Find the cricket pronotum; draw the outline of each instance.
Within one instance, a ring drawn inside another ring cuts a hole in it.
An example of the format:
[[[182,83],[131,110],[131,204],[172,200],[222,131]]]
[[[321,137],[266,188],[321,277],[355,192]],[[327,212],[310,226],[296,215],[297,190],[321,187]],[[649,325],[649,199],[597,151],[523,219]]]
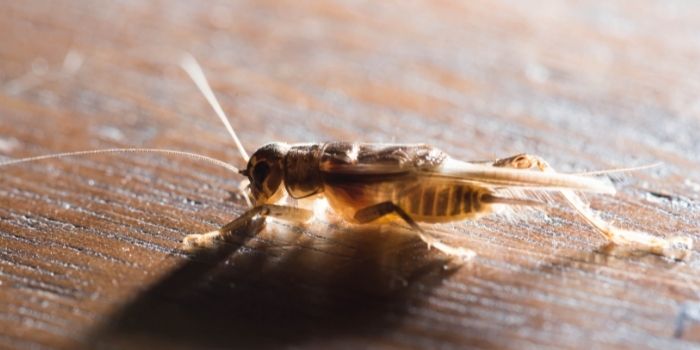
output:
[[[613,185],[592,176],[616,171],[637,170],[633,168],[582,174],[558,174],[540,157],[522,154],[489,162],[465,162],[454,159],[437,149],[425,144],[383,144],[336,142],[299,144],[269,143],[260,148],[249,157],[217,100],[197,62],[189,54],[183,59],[182,66],[208,101],[232,138],[241,156],[248,164],[241,169],[220,160],[197,154],[173,150],[133,148],[99,150],[65,153],[11,160],[0,163],[0,167],[56,158],[126,152],[145,152],[188,157],[213,163],[246,177],[241,187],[250,208],[244,214],[216,230],[208,233],[187,235],[182,246],[189,251],[211,249],[218,244],[233,239],[232,234],[247,225],[254,217],[271,217],[297,223],[307,222],[314,217],[314,211],[288,204],[291,198],[296,203],[307,200],[324,199],[335,214],[349,223],[362,224],[374,222],[403,221],[429,246],[449,255],[469,259],[476,253],[466,248],[450,246],[422,227],[420,223],[437,223],[476,219],[489,213],[500,206],[540,206],[544,203],[510,194],[512,190],[539,193],[560,192],[581,217],[613,244],[676,259],[683,259],[690,255],[693,243],[691,237],[681,236],[662,238],[642,232],[621,229],[601,219],[580,197],[580,192],[615,194]]]

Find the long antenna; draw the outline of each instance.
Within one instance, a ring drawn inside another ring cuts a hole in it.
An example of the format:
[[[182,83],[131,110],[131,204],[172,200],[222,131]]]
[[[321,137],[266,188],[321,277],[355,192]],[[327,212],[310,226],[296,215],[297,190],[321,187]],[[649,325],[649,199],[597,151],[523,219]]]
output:
[[[616,168],[603,170],[590,171],[578,173],[575,173],[575,175],[582,175],[586,176],[597,175],[603,175],[615,173],[625,172],[629,172],[643,170],[658,167],[664,164],[661,162],[651,164],[633,167],[620,168]]]
[[[82,151],[61,153],[15,159],[4,161],[0,161],[0,167],[10,166],[19,164],[58,158],[92,155],[115,153],[158,153],[167,155],[187,157],[196,160],[205,161],[224,168],[233,172],[239,173],[239,169],[223,161],[210,157],[199,154],[181,151],[162,149],[140,148],[115,148],[111,149],[106,149]]]
[[[239,152],[245,161],[248,162],[249,157],[243,146],[226,116],[223,110],[211,88],[200,66],[194,57],[187,52],[183,57],[180,65],[190,77],[204,96],[215,112],[218,117],[222,121],[237,147]]]

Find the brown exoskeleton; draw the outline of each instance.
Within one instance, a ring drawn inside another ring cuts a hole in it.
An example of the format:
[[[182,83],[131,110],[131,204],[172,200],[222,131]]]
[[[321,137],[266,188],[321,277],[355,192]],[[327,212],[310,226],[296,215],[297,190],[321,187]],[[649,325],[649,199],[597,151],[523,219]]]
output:
[[[423,241],[445,253],[466,258],[474,254],[469,250],[449,246],[421,228],[419,222],[438,223],[478,218],[491,212],[495,205],[533,206],[543,204],[532,200],[499,196],[499,189],[525,188],[532,191],[560,191],[586,220],[596,228],[611,242],[619,244],[632,244],[647,251],[682,259],[693,242],[685,238],[676,238],[669,241],[638,232],[620,230],[598,218],[573,191],[612,193],[616,191],[610,185],[590,177],[556,173],[541,158],[523,154],[499,160],[490,164],[479,164],[457,161],[431,146],[420,144],[366,144],[339,142],[328,143],[288,145],[283,143],[270,143],[257,150],[240,173],[248,177],[254,207],[240,217],[216,231],[201,235],[197,234],[187,236],[184,241],[187,250],[206,248],[218,241],[229,239],[228,234],[258,215],[275,217],[284,220],[302,222],[313,218],[311,210],[277,204],[285,195],[297,200],[323,195],[332,210],[347,222],[361,224],[398,218],[407,223]]]
[[[190,57],[185,60],[183,66],[208,100],[234,140],[241,155],[247,162],[246,168],[241,170],[218,160],[195,154],[177,151],[144,149],[119,149],[78,152],[29,158],[0,163],[1,166],[49,158],[115,152],[158,152],[204,159],[238,172],[247,177],[249,192],[246,196],[251,208],[239,217],[215,231],[204,234],[192,234],[185,237],[183,246],[190,251],[210,248],[218,243],[232,239],[231,233],[248,224],[255,217],[271,217],[294,222],[306,222],[314,216],[313,211],[300,207],[283,204],[286,197],[298,200],[323,197],[332,210],[347,222],[361,224],[399,219],[408,224],[425,243],[447,254],[467,258],[473,256],[473,251],[447,245],[422,228],[418,223],[439,223],[477,218],[489,213],[497,206],[537,206],[543,203],[502,193],[512,189],[523,189],[536,192],[549,191],[560,192],[582,217],[600,232],[612,243],[631,246],[639,250],[680,259],[685,258],[692,247],[692,240],[686,237],[675,237],[667,240],[640,232],[619,229],[598,217],[575,192],[615,193],[615,189],[608,183],[583,174],[563,174],[555,172],[547,163],[538,157],[523,154],[490,162],[465,162],[456,160],[435,148],[422,144],[377,144],[334,142],[311,144],[270,143],[260,148],[249,158],[213,94],[196,62]]]

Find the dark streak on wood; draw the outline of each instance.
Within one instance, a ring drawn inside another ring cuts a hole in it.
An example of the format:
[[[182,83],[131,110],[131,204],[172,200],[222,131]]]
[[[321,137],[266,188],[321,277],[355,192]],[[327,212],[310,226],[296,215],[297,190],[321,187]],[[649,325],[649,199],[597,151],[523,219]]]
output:
[[[290,1],[210,2],[59,2],[4,2],[0,7],[0,156],[11,158],[84,149],[136,146],[169,148],[197,152],[241,164],[234,147],[193,85],[176,66],[182,51],[190,51],[199,59],[248,149],[273,140],[292,142],[343,141],[429,143],[460,159],[490,159],[524,152],[540,154],[560,171],[578,171],[663,162],[665,166],[612,179],[621,191],[616,197],[590,196],[591,205],[615,222],[659,235],[700,234],[700,156],[698,106],[700,6],[691,2],[651,0],[638,2],[546,1],[542,2],[456,1],[380,2]],[[208,231],[244,212],[244,202],[234,194],[240,178],[207,164],[155,156],[133,155],[70,159],[0,169],[0,348],[62,348],[110,346],[129,348],[229,346],[309,347],[536,348],[682,348],[700,344],[700,282],[697,256],[681,264],[652,256],[630,257],[606,254],[605,242],[562,204],[523,219],[483,218],[476,222],[432,227],[448,241],[474,249],[479,256],[470,264],[444,272],[445,260],[399,227],[351,229],[326,222],[303,228],[271,222],[256,237],[250,232],[216,254],[186,258],[178,246],[185,234]]]

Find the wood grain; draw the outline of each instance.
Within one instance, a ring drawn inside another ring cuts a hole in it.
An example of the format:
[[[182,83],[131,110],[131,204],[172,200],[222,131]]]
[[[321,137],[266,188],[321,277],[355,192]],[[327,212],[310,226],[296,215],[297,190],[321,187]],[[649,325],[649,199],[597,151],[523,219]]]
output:
[[[335,1],[150,1],[6,1],[0,4],[0,155],[10,158],[107,147],[158,147],[196,152],[242,164],[228,136],[198,92],[177,65],[184,51],[197,56],[243,141],[250,150],[268,141],[315,142],[326,140],[430,143],[461,159],[489,159],[525,152],[541,155],[561,171],[577,171],[664,162],[664,167],[613,178],[621,192],[616,196],[589,196],[592,206],[622,226],[645,230],[661,236],[683,233],[698,238],[700,187],[700,84],[700,5],[685,1],[438,1],[385,2]],[[241,178],[206,163],[148,155],[122,155],[54,161],[0,169],[0,347],[35,349],[72,348],[243,348],[247,347],[352,348],[688,348],[700,346],[700,268],[697,252],[687,262],[671,262],[655,256],[630,257],[601,254],[604,241],[563,204],[553,206],[544,214],[509,220],[498,217],[434,227],[447,241],[474,249],[479,256],[469,265],[443,270],[446,260],[400,228],[348,228],[323,222],[300,228],[274,222],[242,234],[241,242],[218,254],[186,258],[178,244],[186,234],[208,231],[238,216],[246,207],[234,194]]]

